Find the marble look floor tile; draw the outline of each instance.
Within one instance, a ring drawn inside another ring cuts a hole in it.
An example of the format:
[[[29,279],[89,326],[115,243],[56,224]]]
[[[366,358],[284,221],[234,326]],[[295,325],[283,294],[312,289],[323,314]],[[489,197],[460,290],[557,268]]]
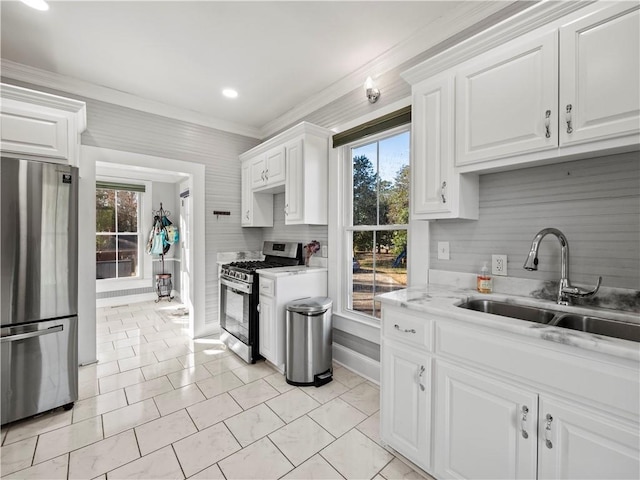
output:
[[[368,417],[364,414],[339,398],[337,398],[324,405],[308,414],[313,419],[335,437],[339,437],[363,421]]]
[[[280,393],[262,379],[256,381],[230,391],[230,394],[238,403],[245,410],[276,396]]]
[[[188,477],[205,469],[216,463],[220,460],[238,451],[241,447],[223,423],[219,423],[179,441],[174,443],[173,446],[185,474]]]
[[[203,365],[199,365],[190,368],[186,368],[177,372],[167,375],[168,380],[170,381],[174,388],[179,388],[211,377],[211,373]]]
[[[236,388],[242,386],[243,382],[231,372],[227,372],[210,377],[201,381],[197,381],[196,383],[200,389],[207,398],[211,398],[220,394]]]
[[[144,424],[135,428],[136,435],[141,454],[146,455],[154,451],[171,444],[198,431],[186,410],[179,410],[179,411]]]
[[[387,480],[435,480],[430,476],[424,476],[416,471],[414,469],[407,465],[397,458],[394,458],[391,462],[380,471],[380,475]]]
[[[228,355],[211,359],[203,364],[208,369],[214,374],[216,372],[232,370],[243,367],[248,364],[234,354],[231,355]],[[180,361],[188,361],[184,359]]]
[[[149,399],[103,414],[104,434],[105,438],[109,437],[147,422],[157,418],[160,416],[153,399]]]
[[[136,354],[131,347],[126,347],[115,350],[96,354],[99,362],[104,362],[104,363],[122,359],[132,357]]]
[[[285,425],[285,424],[273,411],[264,404],[261,404],[225,420],[225,423],[238,442],[244,447],[267,435],[272,432]]]
[[[260,362],[252,365],[246,365],[233,370],[234,374],[239,378],[245,383],[250,383],[261,378],[265,377],[274,373],[274,369],[273,369],[268,365],[264,362]]]
[[[168,360],[147,366],[141,367],[142,372],[145,378],[148,380],[162,376],[182,370],[184,368],[176,358]]]
[[[78,383],[78,400],[89,398],[94,396],[99,395],[99,386],[98,379],[91,379],[86,381]]]
[[[314,455],[335,440],[335,438],[311,419],[307,416],[303,416],[268,436],[278,448],[288,459],[292,463],[297,466]]]
[[[195,404],[204,401],[206,398],[195,383],[184,387],[161,394],[154,397],[155,402],[161,415],[168,415],[168,414]]]
[[[22,440],[53,430],[66,426],[71,424],[73,411],[55,410],[53,411],[44,413],[35,417],[12,423],[3,427],[6,437],[4,441],[4,445],[10,444]]]
[[[160,332],[156,330],[156,332],[147,334],[144,335],[148,342],[150,343],[167,338],[170,338],[175,336],[174,332],[170,330],[167,330]]]
[[[326,460],[319,455],[315,455],[309,459],[282,478],[284,480],[317,480],[342,479],[342,477]]]
[[[107,362],[101,362],[96,364],[96,378],[101,378],[119,373],[120,373],[119,365],[117,360]]]
[[[124,389],[125,391],[128,403],[131,404],[162,394],[173,391],[174,389],[172,385],[167,378],[163,376],[144,382],[129,386]]]
[[[190,477],[189,476],[189,480],[226,480],[220,469],[217,464],[216,464]]]
[[[340,473],[347,478],[371,478],[391,461],[394,457],[389,453],[356,429],[353,429],[341,437],[333,443],[321,451],[321,455]]]
[[[139,345],[148,343],[142,335],[138,337],[128,337],[124,339],[117,340],[113,342],[115,349],[127,347],[131,347]]]
[[[160,351],[166,349],[167,345],[163,339],[158,341],[149,343],[143,343],[138,345],[134,345],[133,348],[137,355],[142,355],[151,354],[156,351]]]
[[[197,352],[188,354],[176,358],[187,368],[211,362],[215,360],[222,359],[220,355],[224,354],[226,352],[222,350],[205,350]],[[236,357],[239,362],[243,364],[238,366],[248,365],[240,359]]]
[[[334,380],[318,388],[308,389],[307,394],[320,403],[325,403],[341,395],[349,390],[345,385],[336,380]]]
[[[115,349],[113,342],[105,342],[96,345],[96,353],[98,354],[102,354],[102,353],[114,351]]]
[[[115,391],[89,398],[75,403],[74,408],[69,412],[73,414],[73,421],[74,423],[123,407],[127,405],[127,400],[125,394],[124,389],[120,389]]]
[[[107,473],[108,478],[119,479],[152,479],[156,480],[165,479],[180,479],[184,478],[180,465],[172,448],[169,446],[148,455],[140,458]]]
[[[212,361],[203,364],[199,366],[203,367],[209,371],[211,375],[216,375],[227,372],[233,370],[228,366],[228,362],[224,362],[219,358]]]
[[[320,404],[307,395],[302,389],[296,388],[280,395],[266,402],[269,407],[283,420],[288,423],[311,411],[320,406]]]
[[[225,459],[219,462],[219,466],[226,478],[231,479],[277,479],[291,470],[293,466],[273,444],[268,438],[263,438]]]
[[[42,434],[39,437],[33,461],[34,465],[93,443],[103,439],[102,421],[100,417],[93,417],[84,421],[72,424],[68,426]]]
[[[99,379],[100,392],[104,394],[115,390],[124,388],[144,381],[145,379],[140,369],[136,369],[104,377]]]
[[[367,415],[371,415],[379,410],[380,400],[380,393],[378,389],[374,388],[367,383],[362,383],[340,396],[340,398]]]
[[[21,470],[12,474],[5,475],[3,470],[2,479],[5,480],[66,480],[68,471],[68,461],[69,455],[66,454],[38,464],[23,470]]]
[[[343,384],[349,388],[352,388],[363,383],[367,381],[366,379],[344,367],[340,366],[334,366],[333,371],[333,378]]]
[[[158,360],[159,361],[163,361],[193,353],[186,345],[182,344],[183,345],[176,345],[165,349],[157,350],[154,353]]]
[[[96,343],[98,344],[107,342],[111,342],[128,338],[126,332],[118,332],[118,333],[102,335],[97,335],[96,339]]]
[[[294,385],[291,385],[286,382],[286,377],[278,372],[263,378],[266,381],[277,390],[282,393],[289,391],[296,388]]]
[[[378,411],[362,422],[355,427],[372,440],[382,446],[382,443],[380,437],[380,412]]]
[[[17,471],[25,469],[31,466],[32,460],[38,437],[32,437],[27,439],[15,442],[2,447],[2,454],[0,458],[1,471],[3,476]]]
[[[202,430],[239,413],[243,410],[228,393],[222,394],[187,408],[187,411],[198,429]]]
[[[143,354],[137,355],[133,357],[117,361],[121,372],[123,372],[134,369],[158,363],[156,356],[151,352]]]
[[[115,436],[111,437],[74,451],[70,453],[69,466],[69,479],[86,479],[93,478],[115,469],[132,461],[140,457],[133,429]]]

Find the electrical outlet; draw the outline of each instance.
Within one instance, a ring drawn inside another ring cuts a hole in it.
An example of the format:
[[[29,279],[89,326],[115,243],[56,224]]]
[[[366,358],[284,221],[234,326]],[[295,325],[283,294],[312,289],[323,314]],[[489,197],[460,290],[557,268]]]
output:
[[[325,258],[328,256],[328,246],[324,245],[321,248],[321,255],[324,259]]]
[[[498,276],[507,276],[507,255],[497,255],[493,254],[492,257],[492,274]]]
[[[449,242],[438,242],[437,246],[438,250],[437,258],[440,260],[448,260],[450,259],[449,246]]]

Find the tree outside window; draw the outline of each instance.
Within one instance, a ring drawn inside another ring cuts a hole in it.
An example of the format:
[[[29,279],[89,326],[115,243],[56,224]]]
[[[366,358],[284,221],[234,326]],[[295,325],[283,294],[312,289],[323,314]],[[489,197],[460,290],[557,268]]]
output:
[[[139,206],[139,193],[134,191],[103,188],[96,188],[96,279],[135,277],[139,275],[138,266],[139,244],[140,236],[138,232]]]
[[[407,287],[407,227],[409,216],[409,150],[410,138],[408,130],[398,134],[359,146],[351,148],[353,187],[351,225],[346,228],[353,251],[348,309],[380,318],[379,305],[372,299],[376,295]]]

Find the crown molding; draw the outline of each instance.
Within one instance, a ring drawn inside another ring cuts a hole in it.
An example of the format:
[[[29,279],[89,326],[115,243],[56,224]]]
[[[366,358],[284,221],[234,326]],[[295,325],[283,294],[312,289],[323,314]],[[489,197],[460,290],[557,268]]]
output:
[[[328,129],[306,122],[301,122],[293,127],[284,131],[249,150],[241,154],[239,158],[242,161],[265,152],[274,146],[280,145],[298,137],[302,135],[313,135],[322,138],[329,138],[334,132]]]
[[[0,66],[2,78],[15,80],[109,103],[187,122],[232,133],[259,139],[262,138],[260,129],[250,127],[218,119],[190,110],[172,106],[113,89],[69,77],[4,59],[0,59]]]
[[[412,85],[418,82],[475,57],[491,49],[539,28],[557,21],[596,2],[592,1],[548,2],[540,2],[491,27],[415,66],[400,74],[402,78]]]
[[[450,12],[426,25],[413,35],[376,58],[360,67],[345,77],[309,98],[282,115],[264,125],[261,130],[263,139],[283,129],[333,101],[351,92],[355,89],[362,87],[367,76],[371,76],[374,80],[383,74],[399,66],[425,51],[446,40],[452,36],[452,32],[459,32],[481,22],[490,16],[504,9],[510,3],[498,2],[481,2],[463,2],[455,11]],[[363,93],[363,101],[366,100]]]

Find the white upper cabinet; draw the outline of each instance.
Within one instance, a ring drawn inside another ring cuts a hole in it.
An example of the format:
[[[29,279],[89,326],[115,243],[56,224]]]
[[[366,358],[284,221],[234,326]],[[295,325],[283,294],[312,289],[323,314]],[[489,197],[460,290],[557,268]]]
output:
[[[568,24],[560,29],[560,145],[569,145],[633,134],[640,132],[640,20],[639,3],[630,2],[608,8]]]
[[[75,166],[79,166],[80,134],[86,129],[86,108],[84,102],[4,84],[0,84],[0,90],[2,98],[0,114],[1,123],[0,130],[1,134],[0,145],[3,154],[17,154],[21,156],[36,159],[45,159]]]
[[[270,190],[273,191],[275,187],[283,187],[285,180],[285,150],[284,146],[279,146],[257,157],[251,161],[251,179],[252,189],[256,191]],[[283,188],[278,189],[283,191]]]
[[[273,226],[273,195],[262,193],[254,193],[252,186],[252,168],[253,162],[247,161],[242,164],[241,177],[241,226],[246,227],[268,227]]]
[[[413,86],[412,123],[411,203],[411,219],[429,220],[441,218],[461,218],[478,219],[478,177],[473,175],[462,176],[454,170],[454,78],[452,74],[446,74],[426,81]]]
[[[515,154],[557,148],[558,93],[557,78],[557,31],[526,41],[519,40],[494,50],[461,67],[456,74],[456,166],[464,165]]]

